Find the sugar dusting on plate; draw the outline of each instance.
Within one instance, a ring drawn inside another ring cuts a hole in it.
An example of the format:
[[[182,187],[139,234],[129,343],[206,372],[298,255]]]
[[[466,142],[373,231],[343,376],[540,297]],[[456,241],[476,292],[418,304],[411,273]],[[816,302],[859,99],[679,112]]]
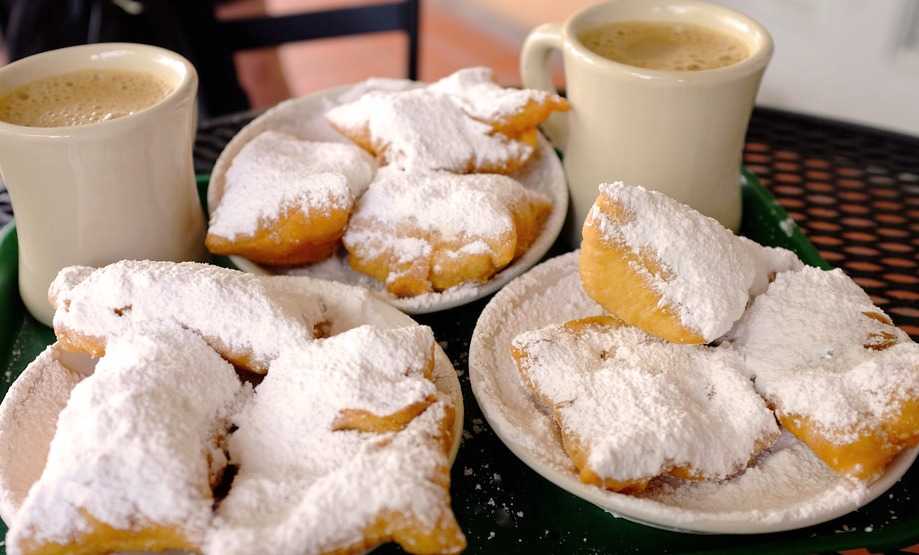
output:
[[[810,518],[825,507],[837,506],[855,509],[863,500],[868,491],[864,486],[841,479],[827,470],[821,461],[806,447],[786,432],[777,444],[753,466],[740,475],[730,480],[719,482],[703,481],[691,483],[672,480],[662,483],[657,490],[647,493],[649,499],[664,500],[688,510],[711,514],[732,515],[734,519],[752,518],[764,523],[778,523],[789,520]]]

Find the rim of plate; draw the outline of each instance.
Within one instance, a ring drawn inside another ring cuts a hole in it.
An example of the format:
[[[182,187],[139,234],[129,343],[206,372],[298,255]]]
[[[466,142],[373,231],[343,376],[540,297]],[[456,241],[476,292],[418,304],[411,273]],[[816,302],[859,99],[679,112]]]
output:
[[[505,445],[530,468],[560,488],[589,502],[619,517],[653,527],[676,532],[710,534],[754,534],[787,531],[819,524],[849,513],[869,503],[884,493],[906,473],[919,453],[919,446],[904,451],[891,463],[884,475],[869,486],[857,504],[844,503],[817,511],[807,517],[767,522],[757,517],[754,510],[725,513],[696,511],[664,504],[654,500],[637,498],[604,490],[581,482],[575,473],[562,471],[547,462],[531,447],[515,438],[524,436],[519,429],[502,414],[500,399],[486,390],[488,377],[503,372],[495,358],[496,344],[490,347],[485,344],[495,338],[493,320],[500,321],[503,312],[516,305],[516,300],[526,293],[545,286],[547,280],[555,280],[577,270],[576,257],[579,251],[573,251],[550,259],[536,266],[522,278],[517,278],[493,297],[481,314],[471,339],[469,357],[469,374],[472,391],[488,423]]]
[[[412,302],[414,298],[396,298],[383,291],[371,290],[376,297],[409,314],[424,314],[446,310],[469,303],[490,295],[533,266],[547,253],[560,234],[568,212],[569,196],[566,177],[558,156],[548,141],[540,133],[541,156],[535,163],[548,165],[554,179],[547,184],[545,192],[551,197],[553,204],[552,211],[547,219],[539,236],[522,256],[497,273],[488,282],[468,288],[468,294],[452,294],[418,306]],[[262,114],[238,131],[222,150],[211,172],[207,193],[208,214],[212,213],[223,193],[225,175],[233,159],[242,147],[259,133],[276,127],[286,114],[315,102],[318,111],[324,101],[334,100],[362,83],[355,83],[321,90],[307,95],[282,102]],[[229,258],[238,269],[251,273],[263,275],[277,275],[269,268],[237,255],[230,255]],[[393,82],[402,82],[409,86],[422,84],[416,81],[394,79]],[[431,293],[433,299],[441,293]]]
[[[369,323],[391,327],[420,325],[409,316],[358,287],[304,276],[281,276],[280,279],[297,280],[304,284],[303,291],[317,294],[327,302],[331,311],[340,313],[340,320],[347,320],[340,332],[355,326]],[[0,453],[17,453],[15,445],[9,446],[1,442],[20,440],[34,428],[23,427],[17,415],[30,413],[28,408],[44,401],[41,395],[36,395],[37,388],[31,387],[36,380],[43,382],[39,367],[27,367],[16,379],[0,404]],[[435,340],[435,363],[433,379],[439,391],[449,396],[454,404],[453,441],[449,455],[450,466],[454,463],[461,441],[464,416],[464,403],[458,375],[452,363],[440,345]],[[12,521],[18,508],[12,500],[18,496],[10,489],[9,462],[5,457],[0,457],[0,516],[8,525]],[[13,226],[9,225],[0,230],[0,234],[9,233]],[[41,474],[42,463],[36,478]],[[53,437],[53,431],[48,437]]]

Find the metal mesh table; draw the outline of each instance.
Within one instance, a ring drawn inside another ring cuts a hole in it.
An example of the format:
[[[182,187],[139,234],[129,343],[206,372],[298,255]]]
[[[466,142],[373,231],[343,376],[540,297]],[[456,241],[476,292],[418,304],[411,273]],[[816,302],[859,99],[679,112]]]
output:
[[[869,128],[773,110],[757,109],[751,121],[743,160],[801,227],[830,264],[842,268],[870,294],[875,303],[889,313],[895,322],[915,339],[919,338],[919,278],[917,271],[919,244],[919,139]]]

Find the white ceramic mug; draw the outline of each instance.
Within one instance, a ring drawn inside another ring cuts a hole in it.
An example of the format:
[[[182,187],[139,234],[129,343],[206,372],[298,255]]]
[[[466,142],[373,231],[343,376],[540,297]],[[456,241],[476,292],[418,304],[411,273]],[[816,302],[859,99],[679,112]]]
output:
[[[553,115],[543,127],[553,142],[564,151],[564,163],[572,198],[567,233],[573,244],[579,245],[581,226],[594,201],[599,183],[618,180],[658,189],[737,230],[740,222],[739,170],[745,133],[761,78],[774,50],[771,37],[760,24],[743,15],[723,7],[691,0],[613,0],[584,9],[570,17],[564,24],[551,23],[535,28],[524,42],[520,64],[523,83],[528,88],[554,90],[547,62],[554,49],[562,51],[567,94],[573,109],[566,114]],[[577,37],[586,29],[614,21],[661,21],[699,24],[737,37],[749,49],[749,57],[732,66],[700,71],[664,71],[639,68],[606,59],[588,50]]]
[[[10,192],[16,220],[19,248],[19,289],[27,309],[40,321],[50,325],[53,312],[47,297],[49,284],[61,268],[75,264],[97,266],[123,259],[189,260],[203,258],[204,220],[196,189],[192,155],[196,126],[197,74],[189,62],[176,53],[147,45],[110,43],[79,46],[38,54],[0,68],[0,94],[31,81],[82,69],[109,69],[151,72],[174,86],[170,95],[148,109],[127,116],[84,126],[44,128],[19,126],[0,121],[0,177]]]

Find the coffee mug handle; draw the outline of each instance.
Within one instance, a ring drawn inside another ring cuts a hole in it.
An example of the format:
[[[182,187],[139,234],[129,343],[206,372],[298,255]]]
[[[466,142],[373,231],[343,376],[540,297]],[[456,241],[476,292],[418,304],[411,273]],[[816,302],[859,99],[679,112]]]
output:
[[[557,93],[548,68],[549,55],[553,49],[561,49],[563,45],[562,26],[558,23],[547,23],[537,27],[530,32],[525,41],[522,49],[520,61],[520,71],[525,88],[544,90]],[[568,128],[566,114],[558,113],[552,115],[543,123],[542,128],[552,142],[554,146],[564,151],[567,142]]]

